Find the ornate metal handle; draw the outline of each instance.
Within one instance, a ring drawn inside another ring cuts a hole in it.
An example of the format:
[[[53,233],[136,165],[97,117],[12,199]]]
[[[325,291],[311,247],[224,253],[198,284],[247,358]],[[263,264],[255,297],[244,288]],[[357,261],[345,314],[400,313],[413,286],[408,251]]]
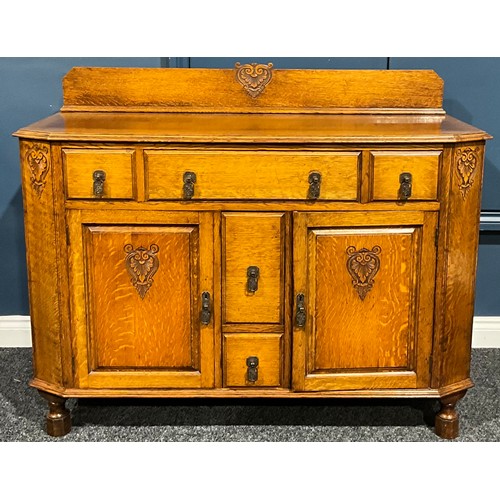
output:
[[[304,327],[306,322],[306,316],[305,299],[304,294],[300,293],[296,295],[296,326],[299,327]]]
[[[251,293],[255,293],[258,289],[258,281],[260,273],[259,267],[255,266],[250,266],[247,270],[247,291]]]
[[[207,325],[210,323],[211,317],[211,308],[210,293],[208,292],[203,292],[201,296],[202,304],[200,319],[202,325]]]
[[[252,356],[247,358],[246,363],[247,367],[247,381],[253,383],[257,381],[258,379],[258,367],[259,361],[258,357],[254,356]]]
[[[191,199],[194,195],[194,185],[196,182],[196,174],[193,172],[185,172],[183,175],[183,183],[184,181],[183,191],[184,199]]]
[[[312,172],[309,174],[308,181],[310,186],[308,196],[312,199],[318,199],[320,196],[321,174],[322,173],[316,172]]]
[[[106,177],[106,172],[102,170],[97,170],[93,172],[93,192],[94,196],[98,197],[102,197],[104,193],[104,184]]]
[[[399,180],[400,184],[400,198],[404,200],[405,200],[411,197],[412,191],[412,174],[407,172],[405,172],[400,174]]]

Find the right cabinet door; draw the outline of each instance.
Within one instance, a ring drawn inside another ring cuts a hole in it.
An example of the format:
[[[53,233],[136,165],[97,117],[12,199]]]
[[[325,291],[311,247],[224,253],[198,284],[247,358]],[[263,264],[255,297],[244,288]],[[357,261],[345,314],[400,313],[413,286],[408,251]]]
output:
[[[433,323],[437,214],[432,212],[403,211],[395,212],[367,212],[294,213],[294,242],[293,246],[294,288],[293,389],[303,391],[424,388],[429,386]]]

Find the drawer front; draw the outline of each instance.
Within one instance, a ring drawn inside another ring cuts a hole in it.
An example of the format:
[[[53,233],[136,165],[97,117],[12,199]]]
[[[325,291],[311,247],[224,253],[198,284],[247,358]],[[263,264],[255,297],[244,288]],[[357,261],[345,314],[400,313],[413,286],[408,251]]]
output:
[[[135,188],[134,183],[135,151],[126,149],[116,150],[90,149],[63,149],[63,157],[67,199],[134,199]],[[104,172],[104,174],[96,174],[96,172]]]
[[[375,201],[394,200],[436,200],[438,196],[438,177],[442,151],[429,150],[427,151],[371,151],[371,158],[371,195],[371,199]],[[404,174],[411,174],[410,186],[404,186]],[[409,188],[411,192],[409,196],[405,196],[404,191]]]
[[[224,386],[229,387],[276,387],[281,385],[281,366],[282,334],[225,334],[224,339]]]
[[[224,213],[222,220],[223,242],[223,324],[248,323],[283,324],[283,319],[285,222],[284,213]]]
[[[318,200],[358,200],[358,177],[360,152],[318,152],[314,153],[292,152],[237,152],[219,151],[198,153],[190,152],[149,150],[145,152],[146,175],[149,200],[181,199],[305,199],[316,198],[311,191],[310,174],[316,172],[321,174]],[[195,174],[194,182],[189,181],[186,189],[184,180],[187,173]]]

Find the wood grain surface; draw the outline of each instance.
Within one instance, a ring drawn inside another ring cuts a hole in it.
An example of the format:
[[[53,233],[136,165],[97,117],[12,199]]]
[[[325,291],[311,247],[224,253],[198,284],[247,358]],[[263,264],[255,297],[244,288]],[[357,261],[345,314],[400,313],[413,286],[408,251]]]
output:
[[[443,173],[443,185],[446,193],[441,213],[442,227],[440,231],[439,245],[442,250],[438,258],[437,285],[438,293],[436,309],[434,354],[435,364],[433,376],[433,387],[451,384],[470,377],[470,362],[477,262],[477,253],[479,242],[479,223],[484,162],[484,143],[466,143],[450,149],[447,156],[446,168]],[[459,171],[461,158],[465,152],[469,160],[465,173]]]
[[[309,174],[316,171],[321,173],[321,186],[319,200],[357,200],[358,194],[359,152],[353,152],[264,152],[243,152],[219,150],[202,152],[192,151],[176,151],[146,150],[145,157],[147,188],[149,200],[183,199],[183,176],[185,172],[194,172],[196,176],[193,199],[309,199]]]
[[[223,323],[241,323],[284,324],[284,280],[285,274],[284,263],[285,240],[284,213],[263,213],[223,213],[222,223],[223,251],[222,259],[223,279]],[[250,265],[259,267],[258,290],[250,293],[247,288],[247,270]]]
[[[355,229],[317,229],[309,232],[309,245],[312,279],[309,292],[313,321],[310,343],[310,366],[312,371],[343,371],[348,370],[375,371],[391,369],[412,369],[412,345],[416,342],[411,307],[416,285],[412,275],[412,269],[418,254],[417,228],[395,228]],[[380,268],[373,280],[373,287],[362,300],[352,283],[353,279],[346,269],[347,258],[346,249],[353,245],[357,250],[366,249],[371,250],[377,246],[382,249],[377,256],[380,260]]]
[[[279,112],[339,113],[339,109],[373,108],[380,111],[389,108],[403,109],[407,112],[413,108],[414,112],[437,111],[442,107],[443,81],[435,72],[428,70],[325,70],[283,70],[272,68],[272,79],[258,98],[251,98],[236,79],[235,70],[212,69],[92,68],[73,68],[63,79],[64,110],[73,111],[84,109],[107,110],[135,110],[211,112]]]
[[[135,195],[135,151],[130,149],[93,149],[77,148],[73,149],[65,148],[63,152],[63,158],[66,189],[68,199],[97,199],[93,192],[94,181],[93,176],[94,171],[100,170],[105,172],[104,190],[101,199],[133,199]]]
[[[214,386],[214,321],[205,327],[200,325],[201,292],[207,290],[213,298],[213,225],[212,216],[194,213],[181,214],[161,213],[153,214],[115,213],[104,211],[72,213],[70,225],[73,302],[75,312],[85,307],[81,312],[74,315],[78,349],[79,383],[97,387],[123,386],[146,387],[150,384],[166,387],[191,387]],[[132,282],[126,259],[130,251],[126,245],[131,245],[133,249],[157,247],[158,269],[152,277],[153,281],[143,298]],[[82,292],[87,298],[82,301]],[[207,279],[211,286],[207,288]]]
[[[86,226],[83,233],[86,241],[87,271],[90,298],[90,312],[92,324],[90,342],[94,352],[93,369],[132,368],[199,368],[198,338],[199,330],[191,321],[198,316],[193,306],[197,305],[198,288],[197,284],[199,240],[196,227]],[[142,298],[132,283],[126,264],[127,252],[123,249],[128,245],[137,248],[149,249],[153,244],[158,247],[157,258],[160,266],[152,278],[152,285]]]
[[[435,250],[432,238],[437,218],[416,212],[403,213],[372,213],[357,214],[295,213],[294,218],[294,279],[295,293],[305,293],[307,315],[305,328],[294,327],[294,387],[298,390],[324,390],[350,387],[348,377],[352,376],[352,389],[388,387],[410,387],[425,386],[429,381],[428,359],[430,355],[432,332],[432,302],[428,298],[432,293],[435,263]],[[371,251],[380,246],[378,271],[374,276],[371,288],[362,300],[353,282],[354,278],[349,272],[347,248]],[[420,300],[425,301],[425,310],[418,307]]]
[[[145,143],[228,144],[295,144],[307,148],[311,144],[323,144],[327,146],[349,144],[357,145],[361,143],[380,144],[392,143],[421,145],[427,143],[435,143],[483,140],[492,137],[485,132],[450,116],[428,116],[424,117],[404,114],[400,116],[347,115],[253,114],[131,113],[93,113],[72,112],[68,113],[58,113],[18,130],[14,135],[25,138],[58,141],[99,141]]]
[[[263,387],[280,386],[281,382],[282,350],[282,335],[276,334],[224,334],[224,363],[225,387]],[[247,358],[253,356],[258,357],[258,379],[254,382],[249,382],[247,375]]]
[[[28,289],[29,293],[31,328],[34,357],[34,376],[59,385],[63,383],[62,349],[63,341],[61,330],[61,296],[58,292],[61,284],[62,266],[59,266],[59,252],[61,235],[57,230],[57,216],[58,208],[54,201],[59,180],[54,178],[50,144],[22,140],[20,144],[20,152],[23,198],[25,209],[24,225],[27,256]]]
[[[429,150],[421,151],[371,151],[371,166],[372,170],[371,181],[371,200],[395,200],[400,199],[400,173],[410,173],[412,177],[412,183],[410,200],[436,200],[438,196],[438,182],[441,152]]]
[[[287,399],[308,399],[329,398],[342,399],[363,398],[367,399],[380,398],[407,398],[411,399],[422,398],[437,398],[473,387],[474,385],[470,379],[466,379],[458,383],[440,388],[414,388],[366,389],[315,391],[299,392],[284,388],[256,388],[249,391],[246,387],[240,388],[191,389],[187,388],[181,389],[150,388],[146,389],[136,388],[132,390],[125,388],[107,388],[103,389],[93,388],[64,388],[60,386],[50,384],[38,379],[34,379],[29,383],[32,387],[64,397],[91,398],[97,397],[116,398],[178,398],[182,399],[197,398],[242,398],[259,400],[256,398]]]

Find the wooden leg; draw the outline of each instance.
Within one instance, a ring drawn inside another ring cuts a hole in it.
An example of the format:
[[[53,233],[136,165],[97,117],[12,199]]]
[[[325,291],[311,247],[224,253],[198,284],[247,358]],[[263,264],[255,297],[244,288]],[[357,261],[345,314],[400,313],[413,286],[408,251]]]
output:
[[[71,416],[69,410],[66,409],[65,404],[66,400],[64,398],[39,390],[42,397],[48,401],[49,411],[46,418],[47,426],[47,433],[52,436],[57,437],[63,436],[70,432],[71,428]]]
[[[466,391],[460,391],[460,392],[442,397],[441,400],[441,408],[436,416],[435,423],[435,433],[440,437],[444,439],[455,439],[459,434],[459,417],[455,407],[458,401],[465,395]]]

